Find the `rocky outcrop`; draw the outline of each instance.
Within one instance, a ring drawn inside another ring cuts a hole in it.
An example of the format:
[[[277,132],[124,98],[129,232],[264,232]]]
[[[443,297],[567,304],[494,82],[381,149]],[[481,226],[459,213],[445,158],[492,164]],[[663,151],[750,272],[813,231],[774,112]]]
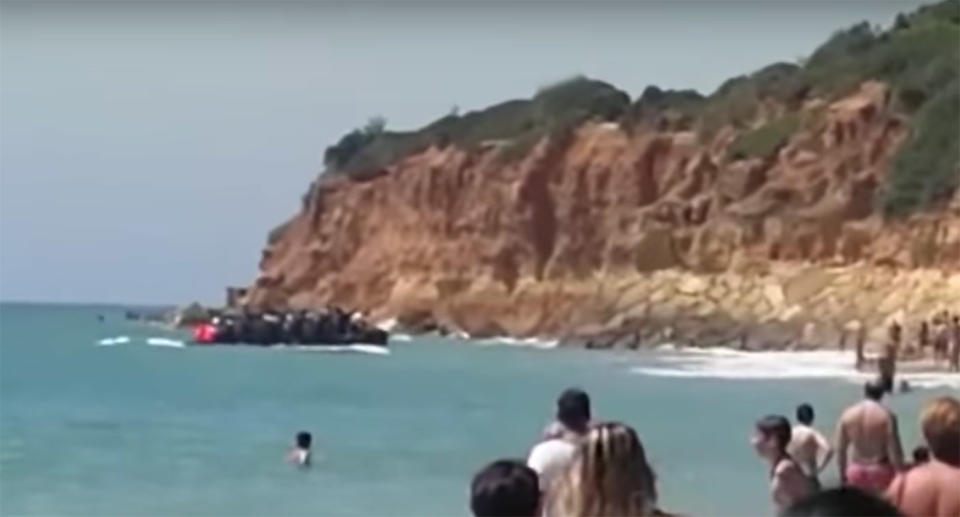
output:
[[[874,204],[895,153],[908,134],[909,121],[892,109],[886,85],[868,81],[855,93],[831,103],[813,98],[799,112],[803,123],[770,157],[734,159],[728,149],[741,132],[727,126],[708,139],[678,126],[625,130],[613,123],[585,123],[566,135],[543,139],[521,160],[506,160],[497,141],[467,151],[455,145],[434,146],[401,159],[371,179],[355,181],[343,177],[316,182],[300,211],[263,252],[261,273],[243,301],[250,305],[297,309],[332,303],[358,309],[379,318],[393,318],[463,330],[472,335],[565,336],[589,346],[637,346],[660,339],[767,346],[839,342],[839,329],[854,319],[875,325],[893,316],[906,319],[944,308],[960,308],[960,207],[924,214],[903,221],[885,222]],[[755,129],[783,115],[783,108],[771,105],[755,120]]]

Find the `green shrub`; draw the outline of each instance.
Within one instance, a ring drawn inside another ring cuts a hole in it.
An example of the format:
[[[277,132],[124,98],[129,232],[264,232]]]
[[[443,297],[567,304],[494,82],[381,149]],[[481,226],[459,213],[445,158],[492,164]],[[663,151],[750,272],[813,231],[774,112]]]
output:
[[[911,135],[896,157],[881,194],[882,207],[885,215],[894,217],[905,216],[914,211],[949,200],[960,182],[960,126],[957,121],[960,110],[960,81],[955,81],[920,109],[913,120]]]
[[[441,147],[455,145],[465,149],[474,149],[485,141],[502,141],[509,152],[504,155],[511,158],[522,156],[542,138],[565,134],[586,120],[618,120],[630,106],[630,96],[608,84],[579,76],[540,89],[530,100],[512,100],[460,116],[453,112],[416,131],[404,132],[385,132],[381,117],[372,119],[365,128],[352,131],[326,150],[323,161],[329,173],[346,175],[354,179],[363,180],[383,173],[389,164],[433,145]]]
[[[755,129],[740,134],[730,146],[728,152],[731,159],[736,160],[752,158],[761,158],[765,159],[773,156],[789,139],[800,127],[803,118],[797,113],[791,113]]]

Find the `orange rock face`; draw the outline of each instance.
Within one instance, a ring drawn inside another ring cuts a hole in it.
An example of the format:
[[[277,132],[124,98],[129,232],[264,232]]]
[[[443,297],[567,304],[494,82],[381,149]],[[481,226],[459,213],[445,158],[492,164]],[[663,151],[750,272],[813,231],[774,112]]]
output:
[[[359,309],[380,318],[430,318],[473,334],[564,335],[609,322],[630,309],[616,304],[621,289],[669,270],[710,279],[718,275],[775,275],[779,266],[826,268],[859,267],[926,268],[953,274],[960,265],[960,214],[954,209],[895,223],[882,221],[874,204],[895,151],[908,135],[908,121],[889,110],[887,89],[879,83],[865,83],[858,93],[831,104],[807,103],[808,121],[769,159],[732,160],[727,150],[737,133],[728,127],[704,143],[692,131],[638,130],[628,134],[614,124],[585,124],[563,140],[543,140],[523,159],[507,163],[494,143],[472,153],[454,147],[432,148],[391,165],[385,173],[361,183],[342,178],[317,182],[302,210],[264,252],[260,274],[245,301],[250,305],[305,308],[331,303]],[[673,304],[677,314],[711,316],[718,312],[731,321],[762,320],[758,315],[694,304]],[[656,305],[669,306],[676,297],[658,301],[651,292],[642,298]],[[691,280],[688,291],[703,288]]]

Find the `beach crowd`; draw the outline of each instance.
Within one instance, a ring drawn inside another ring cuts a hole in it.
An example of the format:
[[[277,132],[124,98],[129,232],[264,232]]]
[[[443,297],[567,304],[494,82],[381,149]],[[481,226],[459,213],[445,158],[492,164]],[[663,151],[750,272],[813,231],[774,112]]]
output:
[[[796,407],[796,423],[781,415],[763,416],[754,425],[750,443],[766,468],[770,498],[778,516],[853,516],[960,517],[960,402],[953,396],[939,396],[925,402],[918,419],[924,443],[913,450],[913,461],[905,461],[896,414],[881,401],[886,391],[883,381],[869,381],[864,387],[864,399],[846,409],[839,418],[832,441],[813,428],[814,410],[807,402]],[[658,506],[658,478],[650,465],[640,436],[632,427],[618,422],[593,420],[588,394],[573,387],[563,392],[556,402],[556,420],[547,427],[540,442],[533,446],[527,459],[500,459],[487,465],[474,475],[470,488],[470,509],[476,517],[518,516],[598,517],[607,516],[660,516],[677,515]],[[822,487],[819,478],[835,456],[839,477],[839,486]]]

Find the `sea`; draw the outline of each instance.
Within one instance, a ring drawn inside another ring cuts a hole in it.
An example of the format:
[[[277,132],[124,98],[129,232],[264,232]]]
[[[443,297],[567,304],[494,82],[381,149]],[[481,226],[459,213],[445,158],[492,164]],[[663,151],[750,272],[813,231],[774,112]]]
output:
[[[667,347],[645,352],[613,352],[552,348],[552,342],[393,336],[387,355],[365,348],[321,351],[282,347],[192,347],[186,333],[124,320],[122,307],[66,305],[0,304],[0,515],[312,515],[468,516],[468,484],[474,472],[493,459],[525,456],[552,416],[555,398],[565,388],[578,385],[590,393],[596,419],[623,421],[636,428],[657,473],[662,508],[690,515],[771,515],[765,467],[748,445],[754,420],[771,413],[791,416],[797,403],[812,402],[817,412],[816,425],[828,433],[842,408],[860,398],[862,379],[852,372],[852,354],[833,352],[750,354],[724,350],[690,351]],[[923,400],[941,393],[957,394],[959,377],[941,374],[914,377],[915,390],[889,400],[901,420],[901,431],[907,451],[918,443],[917,414]],[[283,461],[297,431],[313,433],[315,461],[310,469],[298,469]],[[825,483],[837,480],[832,465]]]

